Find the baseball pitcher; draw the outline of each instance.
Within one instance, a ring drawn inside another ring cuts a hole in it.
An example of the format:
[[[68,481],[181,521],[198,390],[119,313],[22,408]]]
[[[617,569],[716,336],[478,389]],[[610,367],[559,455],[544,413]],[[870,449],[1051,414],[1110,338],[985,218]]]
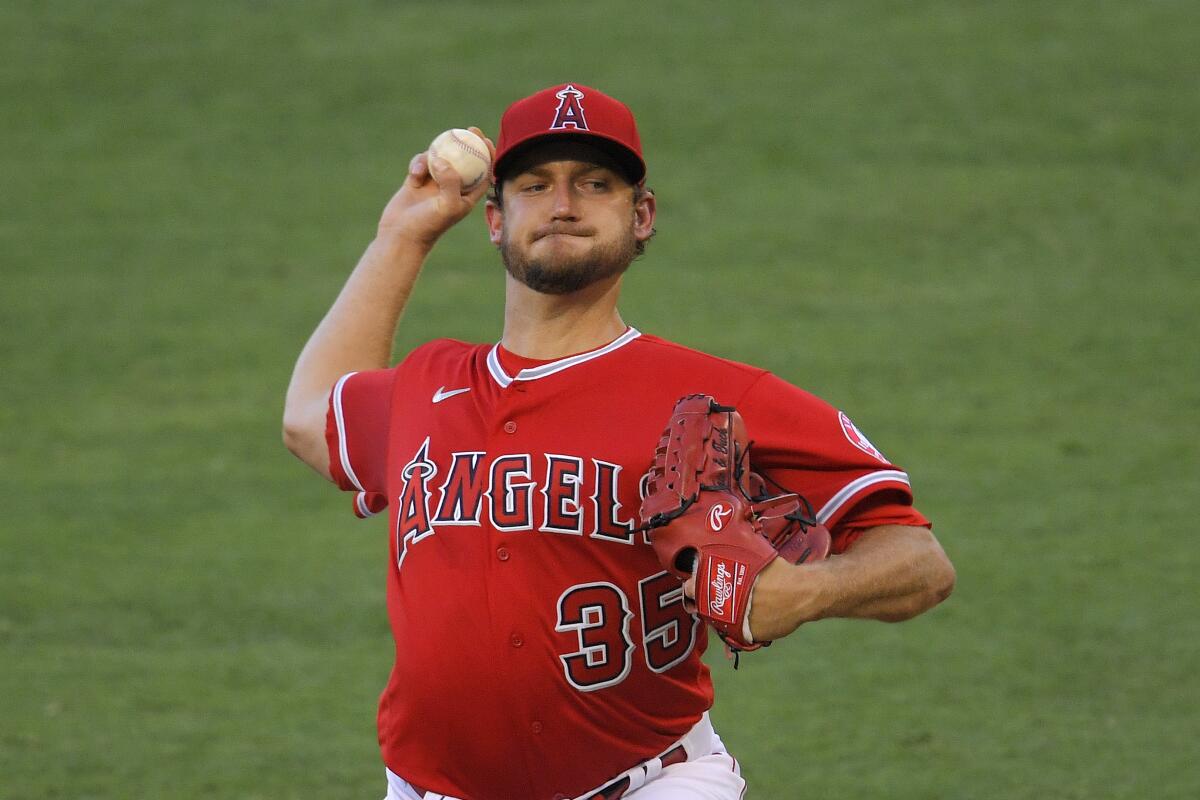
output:
[[[733,652],[754,650],[806,623],[835,616],[900,621],[924,612],[950,594],[955,572],[914,505],[908,475],[880,452],[843,412],[768,371],[698,352],[627,325],[616,307],[624,275],[654,234],[656,208],[634,116],[624,103],[575,82],[551,87],[512,104],[501,118],[497,145],[485,139],[492,175],[467,189],[448,159],[420,152],[379,220],[377,234],[298,358],[285,402],[284,439],[293,454],[352,496],[357,515],[386,514],[391,552],[385,596],[395,643],[395,665],[379,703],[378,727],[389,800],[739,799],[746,792],[741,770],[709,722],[714,687],[701,657],[714,631]],[[505,266],[504,328],[496,342],[475,344],[431,336],[393,366],[393,335],[424,262],[441,235],[483,201],[489,239]],[[672,265],[684,282],[688,265]]]

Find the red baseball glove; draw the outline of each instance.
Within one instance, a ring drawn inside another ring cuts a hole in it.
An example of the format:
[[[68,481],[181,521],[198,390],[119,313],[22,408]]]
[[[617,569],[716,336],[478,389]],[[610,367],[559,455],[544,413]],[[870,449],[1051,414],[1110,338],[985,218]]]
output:
[[[826,558],[831,542],[829,530],[815,522],[809,502],[794,493],[769,494],[764,478],[749,469],[749,443],[743,419],[733,408],[719,405],[711,396],[697,394],[678,400],[656,450],[647,491],[640,510],[642,522],[662,565],[685,583],[695,572],[696,612],[710,623],[732,651],[754,650],[770,642],[752,642],[747,617],[751,595],[757,575],[778,556],[794,564]]]

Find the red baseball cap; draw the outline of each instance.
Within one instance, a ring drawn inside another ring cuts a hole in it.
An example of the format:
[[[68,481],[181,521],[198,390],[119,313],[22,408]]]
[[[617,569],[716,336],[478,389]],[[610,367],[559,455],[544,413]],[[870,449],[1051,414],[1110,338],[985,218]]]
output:
[[[647,170],[642,156],[640,140],[633,114],[625,104],[597,90],[578,84],[566,83],[547,88],[512,104],[502,115],[497,148],[492,170],[494,179],[498,181],[502,176],[504,168],[517,155],[547,138],[564,136],[588,138],[614,156],[623,167],[631,182],[636,184],[642,181]]]

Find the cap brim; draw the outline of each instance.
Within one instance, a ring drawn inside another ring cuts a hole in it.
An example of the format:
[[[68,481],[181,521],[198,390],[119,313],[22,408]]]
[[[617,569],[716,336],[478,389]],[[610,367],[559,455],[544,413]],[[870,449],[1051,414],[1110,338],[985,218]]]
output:
[[[613,138],[595,132],[557,132],[535,134],[513,145],[493,166],[493,174],[497,182],[504,180],[506,170],[538,146],[551,141],[555,142],[577,140],[597,147],[613,158],[622,173],[631,184],[638,184],[645,178],[646,167],[642,159],[624,144]]]

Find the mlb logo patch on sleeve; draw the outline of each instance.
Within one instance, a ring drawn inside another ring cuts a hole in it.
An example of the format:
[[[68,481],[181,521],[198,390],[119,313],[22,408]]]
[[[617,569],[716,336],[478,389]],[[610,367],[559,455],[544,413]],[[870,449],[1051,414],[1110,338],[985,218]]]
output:
[[[884,463],[888,463],[886,458],[882,454],[857,427],[844,412],[839,411],[839,419],[842,430],[847,439],[853,446]]]

